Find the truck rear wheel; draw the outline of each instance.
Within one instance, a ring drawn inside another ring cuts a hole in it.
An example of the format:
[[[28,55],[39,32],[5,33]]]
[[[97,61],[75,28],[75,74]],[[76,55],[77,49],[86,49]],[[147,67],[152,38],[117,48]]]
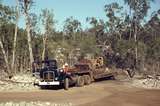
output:
[[[84,84],[84,77],[82,76],[78,76],[77,81],[77,85],[78,87],[82,87]]]
[[[91,82],[91,77],[88,75],[84,75],[84,81],[85,85],[89,85]]]
[[[64,89],[67,90],[69,89],[69,79],[67,78],[65,78],[64,83]]]

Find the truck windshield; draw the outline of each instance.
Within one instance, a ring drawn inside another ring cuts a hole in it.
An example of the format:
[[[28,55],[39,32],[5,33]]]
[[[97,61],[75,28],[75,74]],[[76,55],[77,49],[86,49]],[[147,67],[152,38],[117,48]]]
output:
[[[52,60],[46,60],[48,61],[43,61],[42,64],[44,64],[44,67],[56,67],[57,65],[56,61]]]

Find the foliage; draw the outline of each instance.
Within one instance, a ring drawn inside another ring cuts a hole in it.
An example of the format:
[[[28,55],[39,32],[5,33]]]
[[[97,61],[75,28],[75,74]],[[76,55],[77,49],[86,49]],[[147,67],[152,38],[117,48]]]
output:
[[[81,23],[77,20],[72,17],[70,17],[66,19],[64,23],[64,26],[63,31],[65,32],[66,36],[69,36],[75,39],[74,33],[79,32],[82,30],[81,25]]]
[[[58,59],[62,58],[65,61],[70,62],[72,55],[72,59],[77,54],[81,57],[90,54],[94,56],[102,55],[102,48],[99,48],[99,46],[111,46],[114,52],[114,53],[118,53],[123,57],[125,57],[129,49],[134,52],[134,48],[137,47],[138,53],[138,60],[142,60],[146,62],[153,60],[158,62],[160,58],[160,34],[159,30],[160,26],[160,10],[155,11],[150,18],[149,21],[142,25],[142,21],[147,14],[152,0],[124,0],[129,7],[132,13],[127,13],[122,11],[124,6],[121,6],[117,3],[108,4],[104,6],[104,12],[106,15],[106,20],[98,19],[94,17],[87,17],[86,20],[91,26],[90,28],[83,30],[80,21],[72,17],[67,18],[64,22],[63,31],[56,31],[54,15],[52,10],[44,9],[40,15],[35,13],[29,14],[30,7],[34,4],[32,0],[20,0],[21,8],[21,13],[27,12],[29,16],[29,25],[31,29],[30,33],[31,33],[32,46],[34,58],[35,61],[41,60],[44,45],[43,41],[45,36],[47,35],[46,46],[46,54],[50,59],[54,58]],[[4,5],[0,2],[0,33],[1,33],[0,37],[2,40],[7,57],[10,62],[12,56],[14,33],[15,24],[14,21],[16,15],[12,8]],[[27,37],[27,33],[23,28],[18,28],[18,33],[16,51],[16,56],[15,65],[17,72],[20,71],[27,70],[30,64],[29,52],[27,43],[28,43]],[[4,66],[1,68],[5,69],[4,58],[2,55],[0,57],[0,66]],[[137,42],[135,42],[134,34],[135,32],[135,26],[137,26],[137,32],[136,34],[137,38]],[[44,33],[42,34],[43,31],[41,30],[42,26],[44,29]],[[63,62],[59,63],[63,65]],[[0,53],[3,54],[1,50]]]

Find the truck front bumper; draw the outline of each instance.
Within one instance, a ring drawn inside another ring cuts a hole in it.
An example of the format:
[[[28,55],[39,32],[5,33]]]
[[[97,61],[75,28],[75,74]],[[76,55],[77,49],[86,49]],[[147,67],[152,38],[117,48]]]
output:
[[[60,82],[58,81],[53,81],[51,82],[39,82],[38,86],[39,85],[40,86],[53,85],[60,85]]]

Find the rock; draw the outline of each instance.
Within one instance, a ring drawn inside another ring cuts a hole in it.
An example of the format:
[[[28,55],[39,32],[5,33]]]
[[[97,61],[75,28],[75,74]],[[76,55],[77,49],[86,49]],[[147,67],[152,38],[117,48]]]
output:
[[[10,80],[6,81],[0,81],[0,85],[1,83],[0,87],[0,91],[29,91],[36,90],[40,89],[38,87],[34,85],[34,80],[35,82],[36,78],[29,74],[18,74],[20,75],[12,76],[14,77]]]
[[[16,103],[12,106],[21,106],[17,103]]]
[[[13,102],[0,103],[0,106],[62,106],[59,104],[57,104],[49,102],[42,102],[38,101],[34,102],[27,102],[24,101],[20,102],[15,102],[17,103]],[[67,104],[69,105],[64,105],[67,106],[73,106],[71,105]]]
[[[0,103],[0,106],[5,106],[5,103]]]
[[[47,105],[45,106],[50,106],[52,104],[49,102],[44,103]]]
[[[160,75],[156,76],[156,79],[159,80],[160,80]]]
[[[35,106],[34,103],[35,102],[29,102],[31,103],[27,103],[26,106]]]
[[[147,78],[152,79],[154,79],[154,77],[150,75],[147,75]]]
[[[26,102],[20,102],[19,105],[22,106],[26,106]]]
[[[9,102],[4,105],[6,106],[13,106],[13,103],[11,102]]]
[[[31,83],[35,81],[37,79],[30,74],[19,74],[14,76],[13,76],[11,80],[17,82],[22,82]]]
[[[155,78],[147,78],[145,79],[134,79],[132,80],[132,84],[133,86],[145,88],[150,89],[160,89],[160,80],[158,80]]]

